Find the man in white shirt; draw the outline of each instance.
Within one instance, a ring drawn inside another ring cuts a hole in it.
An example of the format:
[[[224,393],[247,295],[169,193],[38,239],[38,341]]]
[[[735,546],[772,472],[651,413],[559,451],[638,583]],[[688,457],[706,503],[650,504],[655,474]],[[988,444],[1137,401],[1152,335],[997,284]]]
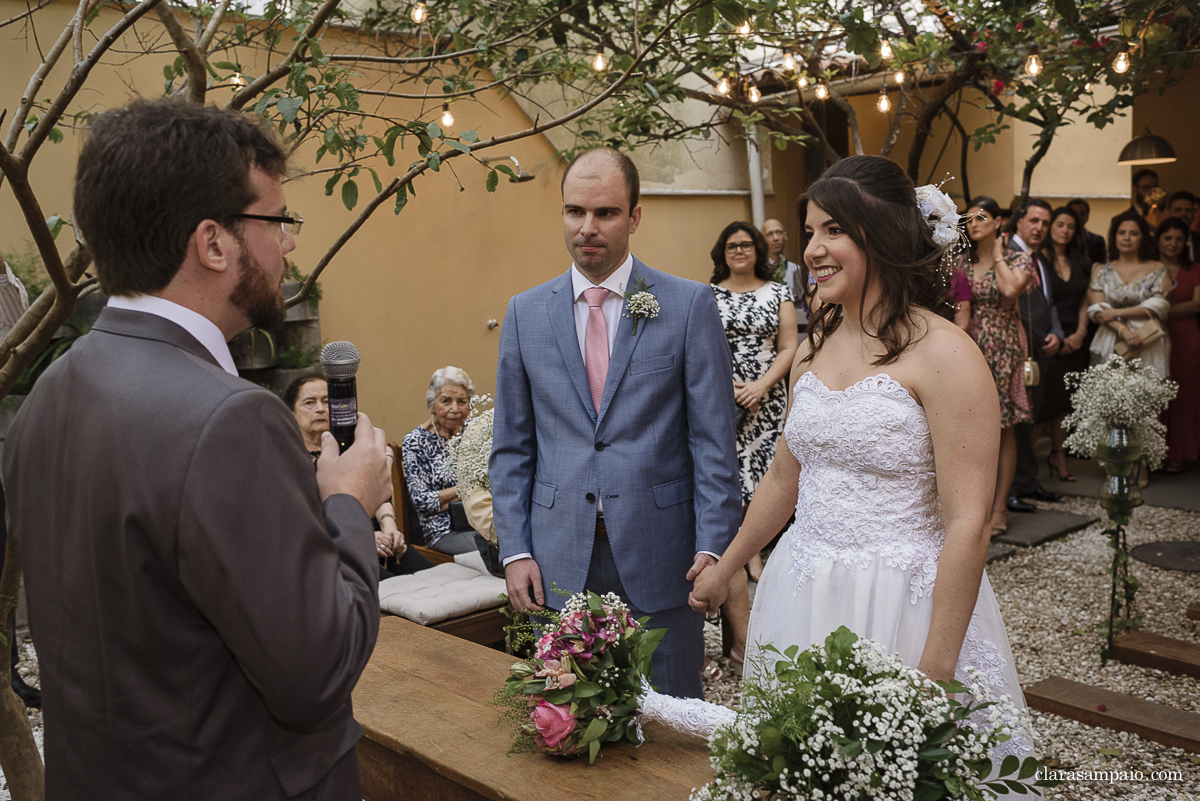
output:
[[[796,309],[798,332],[805,333],[810,309],[804,299],[805,286],[801,283],[803,274],[800,265],[787,259],[783,252],[787,242],[787,232],[781,222],[775,219],[769,219],[764,222],[761,231],[768,244],[768,264],[773,273],[773,280],[786,286],[792,294]],[[815,279],[810,276],[809,283],[815,283]]]
[[[97,277],[110,302],[90,331],[41,376],[10,429],[3,462],[10,516],[25,575],[31,628],[39,647],[45,730],[46,796],[58,799],[212,798],[229,799],[361,799],[355,745],[362,731],[351,715],[350,694],[371,652],[378,627],[378,568],[370,517],[390,492],[384,435],[360,415],[355,444],[342,455],[328,433],[316,473],[290,412],[274,394],[237,377],[226,342],[240,330],[279,318],[284,256],[294,248],[300,220],[287,212],[281,181],[287,159],[275,138],[249,116],[172,100],[131,105],[95,116],[80,154],[74,201],[75,220],[93,255]]]

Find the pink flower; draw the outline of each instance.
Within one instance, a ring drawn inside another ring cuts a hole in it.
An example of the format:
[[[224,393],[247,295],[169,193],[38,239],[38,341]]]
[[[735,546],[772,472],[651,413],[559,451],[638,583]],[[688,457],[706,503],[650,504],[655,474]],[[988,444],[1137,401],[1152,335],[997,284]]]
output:
[[[1073,46],[1079,47],[1086,45],[1086,41],[1082,39],[1077,39],[1073,41]]]
[[[1017,23],[1015,27],[1017,31],[1023,31],[1024,27],[1023,23]]]
[[[993,92],[995,94],[1000,94],[1004,89],[1006,85],[1003,81],[997,80],[994,81]]]
[[[565,688],[574,684],[577,678],[575,674],[570,672],[564,673],[557,676],[557,683],[560,688]]]
[[[977,51],[982,52],[986,52],[988,48],[987,42],[980,41],[976,43]]]
[[[544,739],[547,748],[553,749],[563,740],[573,732],[576,726],[576,722],[568,707],[549,703],[543,699],[538,704],[531,714],[538,735]]]
[[[546,659],[543,668],[535,673],[536,677],[560,676],[563,672],[562,666],[559,660],[555,659]]]

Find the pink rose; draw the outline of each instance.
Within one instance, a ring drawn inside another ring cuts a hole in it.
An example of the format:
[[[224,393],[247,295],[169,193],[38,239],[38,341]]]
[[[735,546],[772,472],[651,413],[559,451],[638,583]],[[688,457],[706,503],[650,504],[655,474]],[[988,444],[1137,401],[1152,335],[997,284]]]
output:
[[[531,714],[538,735],[544,739],[547,747],[552,749],[573,732],[576,726],[576,722],[568,707],[549,703],[543,699],[538,704]]]

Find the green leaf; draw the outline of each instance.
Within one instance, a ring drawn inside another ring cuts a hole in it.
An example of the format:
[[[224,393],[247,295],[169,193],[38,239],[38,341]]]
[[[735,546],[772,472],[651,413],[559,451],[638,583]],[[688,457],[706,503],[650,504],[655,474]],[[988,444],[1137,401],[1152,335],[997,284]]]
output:
[[[45,220],[50,232],[52,238],[56,239],[62,229],[64,222],[61,215],[53,215]]]
[[[56,127],[52,127],[48,135],[51,142],[56,144],[61,142],[63,139],[63,135],[60,129]]]
[[[339,172],[335,172],[325,184],[325,196],[331,196],[336,185],[342,179],[343,174]]]
[[[1014,755],[1008,755],[1002,762],[997,775],[1001,777],[1010,775],[1016,773],[1020,764],[1020,759]]]
[[[240,67],[236,64],[226,61],[220,61],[218,62],[213,62],[211,66],[216,69],[234,72],[240,71]]]
[[[478,142],[479,138],[477,133],[474,129],[461,132],[460,139],[465,142],[474,143]]]
[[[347,180],[342,186],[342,201],[344,205],[348,210],[352,210],[356,206],[358,198],[358,190],[356,182],[352,180]]]
[[[1043,765],[1034,757],[1027,757],[1022,763],[1018,778],[1021,780],[1032,778]]]
[[[439,138],[443,136],[442,128],[435,122],[430,122],[426,127],[426,132],[429,138],[432,139]]]
[[[383,185],[375,169],[368,167],[368,172],[371,174],[375,187],[377,193],[381,193],[383,190]]]
[[[841,749],[841,756],[844,758],[851,759],[863,751],[863,743],[859,739],[845,744]]]
[[[589,765],[594,764],[594,761],[601,747],[601,740],[594,740],[589,745]]]
[[[459,141],[451,140],[447,140],[447,145],[451,148],[462,153],[470,153],[470,146]]]
[[[299,110],[303,101],[298,97],[287,96],[289,97],[281,97],[277,102],[276,106],[283,120],[288,123],[295,122]]]
[[[600,694],[603,688],[593,682],[579,681],[572,685],[575,698],[588,698]]]
[[[580,741],[580,744],[586,744],[598,739],[604,734],[608,726],[608,722],[605,718],[599,717],[594,717],[586,728]]]
[[[495,170],[490,170],[486,179],[486,190],[489,192],[495,192],[498,185],[499,176]]]

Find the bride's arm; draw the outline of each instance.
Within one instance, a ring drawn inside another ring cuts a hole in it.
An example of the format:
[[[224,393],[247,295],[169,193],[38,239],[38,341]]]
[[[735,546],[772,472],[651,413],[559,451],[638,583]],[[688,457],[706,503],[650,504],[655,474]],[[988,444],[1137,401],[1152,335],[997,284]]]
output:
[[[990,536],[988,523],[996,480],[1000,432],[999,404],[994,379],[978,347],[961,330],[946,325],[933,330],[919,346],[918,380],[913,382],[928,418],[934,452],[936,476],[946,534],[936,574],[929,633],[918,668],[935,681],[952,679],[981,583]]]
[[[800,465],[788,447],[785,437],[781,436],[771,465],[757,488],[744,520],[735,538],[716,565],[705,569],[696,579],[688,603],[697,611],[716,611],[725,600],[731,578],[780,531],[794,510],[797,500]],[[808,367],[800,362],[809,347],[802,342],[791,371],[788,389],[787,410],[790,415],[792,388]]]

